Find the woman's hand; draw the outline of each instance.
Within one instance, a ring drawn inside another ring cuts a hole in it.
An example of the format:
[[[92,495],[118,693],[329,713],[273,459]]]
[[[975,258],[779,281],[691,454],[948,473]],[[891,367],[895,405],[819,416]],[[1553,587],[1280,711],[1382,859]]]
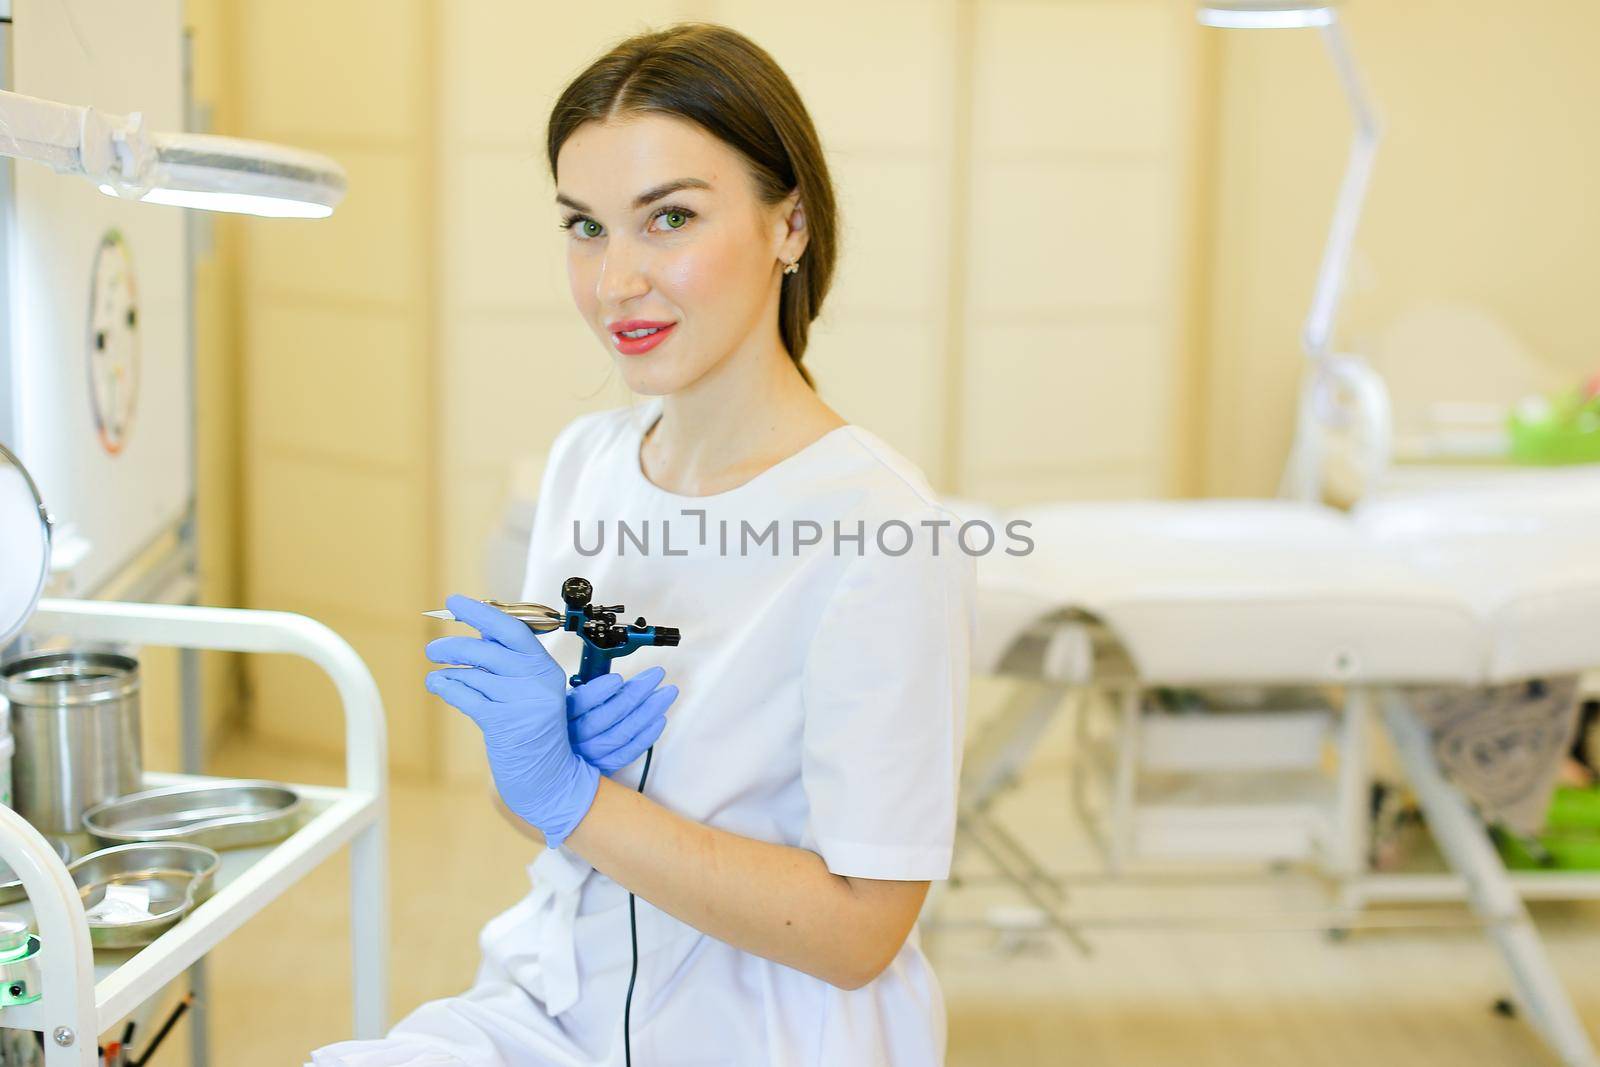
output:
[[[426,688],[471,717],[482,731],[491,770],[500,795],[511,810],[541,831],[550,847],[558,847],[591,809],[601,773],[574,751],[568,732],[565,673],[526,624],[467,596],[452,595],[445,604],[456,618],[478,629],[481,638],[455,636],[436,639],[427,646],[428,659],[438,663],[467,665],[433,671],[427,676]]]
[[[661,666],[653,666],[635,675],[625,683],[617,673],[602,675],[570,690],[567,695],[567,707],[569,739],[575,751],[603,774],[609,775],[638,759],[659,737],[666,725],[665,711],[680,692],[674,684],[655,688],[665,674]]]

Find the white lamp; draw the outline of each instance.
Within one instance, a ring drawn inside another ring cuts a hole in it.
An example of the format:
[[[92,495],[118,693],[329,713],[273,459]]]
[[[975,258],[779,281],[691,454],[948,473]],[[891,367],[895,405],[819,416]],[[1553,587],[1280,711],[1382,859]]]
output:
[[[141,115],[119,116],[0,90],[0,154],[45,163],[59,172],[85,176],[107,195],[151,203],[271,217],[316,218],[329,216],[345,195],[345,171],[335,161],[318,154],[268,143],[202,135],[145,131]]]
[[[1324,449],[1322,427],[1352,420],[1340,411],[1336,393],[1352,398],[1365,443],[1361,473],[1370,480],[1388,466],[1390,450],[1390,417],[1387,393],[1379,376],[1359,357],[1334,355],[1329,349],[1347,274],[1351,252],[1381,132],[1377,116],[1364,89],[1336,12],[1339,0],[1201,0],[1196,16],[1203,25],[1232,29],[1319,29],[1353,116],[1354,134],[1301,339],[1303,351],[1317,365],[1302,396],[1294,451],[1285,474],[1285,493],[1307,500],[1319,494]]]
[[[1336,20],[1333,3],[1277,2],[1273,0],[1213,0],[1202,4],[1198,12],[1199,21],[1205,25],[1221,28],[1252,29],[1279,29],[1308,28],[1328,26]]]

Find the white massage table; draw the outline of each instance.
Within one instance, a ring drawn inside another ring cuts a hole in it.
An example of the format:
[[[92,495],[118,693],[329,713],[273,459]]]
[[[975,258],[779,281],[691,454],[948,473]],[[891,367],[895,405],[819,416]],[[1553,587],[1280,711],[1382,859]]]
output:
[[[1325,866],[1340,880],[1345,908],[1379,900],[1466,899],[1486,926],[1508,967],[1517,999],[1530,1022],[1568,1065],[1600,1064],[1523,904],[1524,896],[1600,896],[1600,877],[1568,872],[1507,873],[1473,807],[1439,771],[1430,736],[1412,707],[1416,687],[1475,686],[1584,672],[1600,666],[1600,475],[1562,473],[1486,490],[1469,489],[1372,502],[1350,515],[1315,506],[1273,501],[1092,503],[1037,506],[1000,512],[968,501],[945,501],[959,515],[995,525],[1025,517],[1037,547],[1026,557],[993,553],[979,558],[979,632],[973,670],[1030,679],[970,745],[963,778],[962,837],[976,845],[1063,929],[1072,932],[1059,887],[991,817],[988,805],[1018,773],[1045,728],[1071,699],[1091,692],[1113,700],[1120,715],[1110,824],[1126,825],[1144,694],[1153,688],[1332,683],[1344,693],[1334,810],[1323,842]],[[1367,871],[1368,803],[1367,732],[1373,711],[1380,713],[1452,875],[1385,875]],[[1125,839],[1106,843],[1114,870],[1127,859]]]

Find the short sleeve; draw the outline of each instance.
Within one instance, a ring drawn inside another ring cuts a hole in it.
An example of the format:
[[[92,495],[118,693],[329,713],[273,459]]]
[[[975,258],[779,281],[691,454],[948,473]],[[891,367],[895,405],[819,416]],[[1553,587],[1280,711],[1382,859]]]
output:
[[[937,556],[921,543],[900,557],[869,553],[848,562],[822,614],[803,669],[804,732],[801,776],[810,811],[810,833],[830,871],[837,875],[890,880],[937,880],[948,876],[953,844],[974,627],[975,562],[946,537]]]

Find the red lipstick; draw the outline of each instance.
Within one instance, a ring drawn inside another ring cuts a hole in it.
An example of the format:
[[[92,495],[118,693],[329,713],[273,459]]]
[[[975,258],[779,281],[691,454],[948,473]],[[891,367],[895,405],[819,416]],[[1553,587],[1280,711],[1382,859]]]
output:
[[[615,321],[606,325],[616,350],[625,355],[639,355],[649,351],[665,340],[675,325],[672,321],[628,319]],[[640,331],[654,331],[634,337],[622,336],[626,333],[636,333]]]

